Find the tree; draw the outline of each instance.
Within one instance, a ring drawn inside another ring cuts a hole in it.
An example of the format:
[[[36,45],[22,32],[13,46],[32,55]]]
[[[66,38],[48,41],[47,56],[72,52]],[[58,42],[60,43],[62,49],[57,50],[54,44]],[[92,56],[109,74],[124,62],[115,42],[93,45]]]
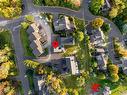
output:
[[[76,89],[73,90],[73,95],[79,95],[78,90]]]
[[[99,73],[98,76],[98,78],[102,80],[106,79],[106,78],[105,74],[101,73]]]
[[[91,0],[90,6],[90,10],[92,13],[96,15],[99,14],[100,10],[100,9],[104,4],[105,0]]]
[[[64,87],[60,93],[60,95],[67,95],[67,88]]]
[[[0,3],[0,13],[3,17],[7,18],[11,18],[16,17],[20,15],[22,11],[21,8],[21,1],[19,0],[1,0]]]
[[[106,23],[103,23],[102,27],[101,28],[102,31],[105,32],[109,32],[111,29],[110,24]]]
[[[16,94],[16,90],[14,86],[11,81],[2,81],[0,84],[0,95],[15,95]]]
[[[30,22],[34,22],[34,16],[30,15],[26,15],[25,18],[26,20]]]
[[[79,51],[79,47],[77,46],[73,46],[68,48],[67,48],[63,55],[65,56],[69,56],[75,54]]]
[[[76,36],[78,41],[80,42],[83,41],[84,37],[84,33],[82,32],[80,32],[78,31]]]
[[[110,64],[108,67],[108,69],[111,75],[112,74],[118,74],[118,70],[119,70],[118,66],[114,65],[115,64]]]
[[[8,76],[10,72],[10,70],[13,66],[14,63],[10,61],[3,63],[2,64],[0,67],[0,79],[6,79]]]
[[[28,68],[32,68],[35,69],[39,64],[40,63],[30,60],[25,60],[24,63]]]
[[[117,82],[119,80],[119,76],[116,74],[111,74],[111,78],[110,78],[112,82]]]
[[[29,27],[29,23],[25,22],[22,22],[21,25],[23,29],[27,29]]]
[[[109,15],[111,18],[115,18],[118,14],[118,9],[114,7],[109,11]]]
[[[85,78],[81,76],[79,77],[77,77],[76,81],[77,79],[77,84],[79,87],[83,86],[85,82]]]
[[[95,28],[99,28],[103,25],[104,21],[102,18],[95,18],[92,22],[92,26]]]

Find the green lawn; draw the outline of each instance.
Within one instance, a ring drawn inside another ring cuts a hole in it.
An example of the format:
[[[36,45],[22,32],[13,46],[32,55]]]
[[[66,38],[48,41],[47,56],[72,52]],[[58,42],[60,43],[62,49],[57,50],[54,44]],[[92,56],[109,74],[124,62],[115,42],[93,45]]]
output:
[[[24,50],[24,55],[27,56],[35,57],[32,52],[32,49],[30,47],[30,42],[28,38],[28,35],[26,31],[28,27],[27,25],[22,25],[20,32],[20,35],[22,43]],[[25,22],[25,24],[26,24],[26,23]]]
[[[121,95],[123,92],[124,94],[122,95],[126,95],[125,94],[124,92],[126,92],[127,94],[127,86],[125,86],[119,85],[118,87],[112,90],[112,94],[110,95]]]
[[[33,79],[33,75],[34,71],[30,69],[29,68],[26,72],[27,78],[28,76],[29,86],[31,91],[35,91],[34,80]]]
[[[71,75],[67,76],[64,78],[63,79],[66,87],[69,88],[77,88],[76,79],[76,77]]]
[[[6,44],[10,46],[8,47],[12,47],[12,41],[10,32],[7,30],[2,30],[4,31],[0,31],[0,48],[3,49],[5,45]]]
[[[80,95],[84,95],[85,91],[85,88],[81,86],[78,85],[79,83],[77,79],[77,76],[69,75],[68,76],[64,76],[64,78],[62,79],[64,82],[65,87],[68,89],[77,89],[80,94]],[[70,91],[69,95],[73,95]]]
[[[24,95],[24,90],[21,83],[20,81],[18,89],[20,94],[23,95]]]

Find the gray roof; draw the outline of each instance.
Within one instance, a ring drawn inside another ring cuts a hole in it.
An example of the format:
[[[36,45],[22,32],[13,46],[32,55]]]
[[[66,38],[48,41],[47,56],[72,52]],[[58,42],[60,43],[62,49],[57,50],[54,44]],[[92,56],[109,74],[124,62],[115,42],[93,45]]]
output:
[[[29,35],[29,40],[32,42],[34,40],[42,38],[41,37],[38,32],[34,32]]]
[[[92,45],[93,43],[93,45],[102,47],[105,46],[104,38],[102,32],[97,29],[96,30],[92,30],[87,32],[88,34],[92,34],[90,36],[90,41]]]
[[[45,43],[46,45],[47,39],[47,37],[43,28],[41,24],[39,23],[35,23],[31,24],[27,30],[27,32],[29,35],[29,39],[31,43],[30,42],[30,46],[33,50],[33,54],[36,56],[40,56],[44,51],[43,52],[43,47],[42,47]]]
[[[75,41],[73,37],[61,37],[60,41],[61,39],[61,44],[64,45],[74,45],[75,43]]]
[[[42,90],[45,84],[45,78],[44,80],[45,76],[39,75],[41,76],[35,76],[34,74],[34,81],[35,89],[38,93],[38,95],[43,95],[42,91],[43,93],[43,90]]]
[[[36,56],[39,56],[44,52],[41,42],[37,40],[36,40],[32,41],[32,43],[30,45],[30,46],[33,50],[33,54]]]
[[[33,40],[30,45],[31,48],[34,49],[38,47],[42,47],[42,46],[41,42],[37,40]]]
[[[72,24],[67,16],[64,16],[60,18],[59,17],[58,15],[55,15],[53,21],[54,19],[53,23],[55,31],[63,30],[65,30],[63,29],[68,30],[75,27],[73,23]]]
[[[98,64],[99,68],[102,69],[106,69],[107,65],[107,60],[105,58],[105,54],[101,54],[97,56],[96,57]]]
[[[35,56],[39,56],[43,53],[44,53],[43,49],[38,47],[34,49],[33,52],[33,53]]]
[[[36,23],[32,23],[34,24],[31,24],[28,28],[26,32],[29,34],[31,34],[33,32],[38,32],[39,28],[38,30],[38,25]]]
[[[122,65],[123,71],[126,75],[127,73],[127,59],[123,58],[122,59]]]

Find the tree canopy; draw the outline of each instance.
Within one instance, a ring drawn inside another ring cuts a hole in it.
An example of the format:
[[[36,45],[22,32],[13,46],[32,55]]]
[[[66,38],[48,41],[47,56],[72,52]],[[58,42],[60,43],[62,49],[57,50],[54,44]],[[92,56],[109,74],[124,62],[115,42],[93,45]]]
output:
[[[105,0],[91,0],[90,7],[91,12],[96,15],[99,14],[100,10],[100,9],[104,4]]]
[[[24,63],[28,68],[32,68],[35,69],[39,64],[40,63],[30,60],[25,60]]]
[[[109,72],[112,74],[118,74],[118,70],[119,70],[118,66],[114,65],[115,64],[110,64],[108,67]]]
[[[95,28],[99,28],[103,25],[104,21],[103,19],[99,17],[100,18],[95,18],[92,22],[92,26]]]
[[[16,17],[20,15],[22,11],[21,6],[21,0],[0,0],[0,15],[3,17],[7,18],[11,18]]]
[[[111,77],[111,81],[113,82],[117,82],[119,80],[119,76],[116,74],[112,74]]]

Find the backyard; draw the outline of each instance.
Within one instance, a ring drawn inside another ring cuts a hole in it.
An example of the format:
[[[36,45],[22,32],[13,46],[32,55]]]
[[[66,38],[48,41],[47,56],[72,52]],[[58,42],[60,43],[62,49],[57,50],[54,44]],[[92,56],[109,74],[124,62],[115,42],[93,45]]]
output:
[[[12,47],[11,36],[10,32],[7,30],[2,30],[4,31],[0,31],[0,49],[3,49],[5,46],[5,44],[9,45],[9,47]]]
[[[26,31],[29,26],[30,25],[26,22],[23,22],[21,25],[20,35],[22,43],[24,50],[24,55],[28,57],[29,56],[30,57],[34,57],[33,52],[32,54],[32,49],[30,47],[30,42],[28,38],[28,35]]]

